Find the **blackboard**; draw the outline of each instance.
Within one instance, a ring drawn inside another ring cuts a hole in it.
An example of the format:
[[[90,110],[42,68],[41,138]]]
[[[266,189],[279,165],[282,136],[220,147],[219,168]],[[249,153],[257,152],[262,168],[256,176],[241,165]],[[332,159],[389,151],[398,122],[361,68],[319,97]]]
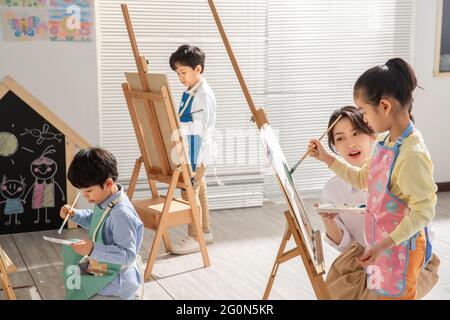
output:
[[[436,44],[437,42],[436,55],[436,64],[435,68],[437,71],[437,75],[441,74],[450,75],[450,0],[442,0],[438,2],[439,9],[438,12],[438,26]]]
[[[38,113],[12,91],[8,91],[0,100],[0,234],[4,234],[55,229],[59,228],[62,221],[59,215],[59,210],[66,202],[67,197],[65,136],[49,122]]]

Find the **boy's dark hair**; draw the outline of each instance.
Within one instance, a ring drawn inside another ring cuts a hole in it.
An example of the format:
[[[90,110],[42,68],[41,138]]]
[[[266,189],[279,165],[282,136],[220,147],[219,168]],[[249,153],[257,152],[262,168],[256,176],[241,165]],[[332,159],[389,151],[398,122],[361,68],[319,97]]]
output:
[[[171,55],[169,60],[170,66],[176,72],[176,68],[175,64],[178,63],[184,66],[188,66],[194,69],[199,64],[202,68],[201,74],[204,71],[205,53],[198,47],[185,44],[181,46]]]
[[[414,121],[412,114],[412,107],[413,101],[412,92],[417,86],[417,80],[414,72],[410,65],[407,62],[400,58],[394,58],[387,61],[384,65],[376,66],[367,70],[359,77],[354,86],[354,97],[362,95],[363,99],[368,103],[377,107],[381,99],[386,96],[392,97],[399,101],[402,108],[407,108],[412,121]]]
[[[112,178],[113,181],[116,181],[118,177],[117,162],[114,156],[109,152],[100,148],[87,148],[81,150],[75,155],[73,160],[69,167],[67,177],[73,186],[77,188],[88,188],[99,184],[103,189],[103,185],[108,178]]]
[[[361,112],[356,107],[352,106],[346,106],[341,108],[334,111],[330,117],[328,127],[331,126],[338,117],[342,115],[341,121],[343,119],[348,119],[351,123],[354,129],[362,133],[370,136],[374,136],[374,131],[367,124],[364,120]],[[328,146],[333,152],[337,154],[335,147],[334,134],[334,127],[327,133],[328,141]]]

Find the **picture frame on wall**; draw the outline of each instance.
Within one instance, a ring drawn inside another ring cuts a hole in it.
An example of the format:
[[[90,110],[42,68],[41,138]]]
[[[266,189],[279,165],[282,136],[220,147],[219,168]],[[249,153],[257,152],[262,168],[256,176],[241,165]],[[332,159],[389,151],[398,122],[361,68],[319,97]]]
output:
[[[450,77],[450,0],[438,0],[437,5],[438,5],[437,26],[436,39],[435,60],[434,73],[435,77],[440,77],[445,76]]]

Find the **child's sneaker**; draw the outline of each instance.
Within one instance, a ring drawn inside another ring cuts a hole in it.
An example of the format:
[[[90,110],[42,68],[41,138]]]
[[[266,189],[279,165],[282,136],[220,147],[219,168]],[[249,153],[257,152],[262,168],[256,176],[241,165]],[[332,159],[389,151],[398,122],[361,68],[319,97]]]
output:
[[[206,233],[205,232],[203,233],[206,244],[210,244],[213,243],[213,236],[211,231],[210,231]]]
[[[172,251],[173,254],[180,255],[188,254],[200,251],[200,249],[198,241],[192,237],[188,237],[186,238],[181,240],[180,242],[173,246]]]
[[[141,279],[139,288],[138,289],[135,294],[135,299],[138,300],[142,300],[144,295],[144,270],[145,270],[143,262],[141,256],[138,254],[136,258],[136,263],[138,270],[140,274],[140,279]]]
[[[190,236],[184,239],[183,239],[172,248],[172,253],[174,254],[181,255],[193,253],[200,251],[198,240]],[[213,236],[211,231],[210,231],[206,233],[205,232],[203,233],[206,245],[207,244],[209,244],[213,243]]]

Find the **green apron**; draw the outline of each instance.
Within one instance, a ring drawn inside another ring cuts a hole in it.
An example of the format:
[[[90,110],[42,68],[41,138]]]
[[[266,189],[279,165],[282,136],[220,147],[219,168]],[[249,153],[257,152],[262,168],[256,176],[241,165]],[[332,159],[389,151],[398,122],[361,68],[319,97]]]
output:
[[[89,299],[110,284],[118,275],[121,269],[121,265],[105,262],[101,262],[91,259],[87,256],[84,257],[74,252],[71,246],[64,245],[62,251],[64,262],[63,276],[66,293],[66,300],[85,300]],[[122,196],[109,203],[105,210],[96,205],[93,212],[89,232],[89,239],[99,244],[103,244],[102,231],[107,217],[110,211],[115,205],[121,201]],[[90,266],[84,271],[83,265]]]

